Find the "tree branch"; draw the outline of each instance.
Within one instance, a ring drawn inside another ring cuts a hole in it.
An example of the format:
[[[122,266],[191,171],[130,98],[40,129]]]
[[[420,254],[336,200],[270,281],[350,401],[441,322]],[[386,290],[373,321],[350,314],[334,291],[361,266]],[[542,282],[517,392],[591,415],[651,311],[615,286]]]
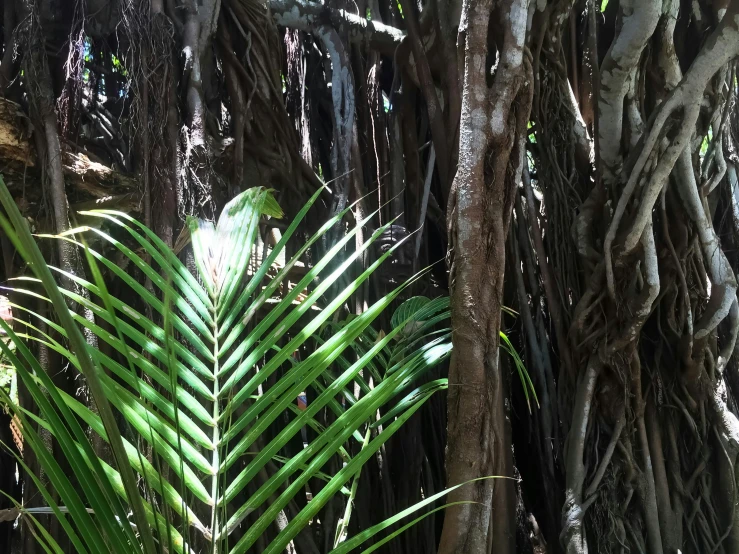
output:
[[[281,26],[311,32],[327,24],[337,29],[344,27],[348,32],[349,40],[356,43],[369,42],[371,46],[385,54],[392,55],[395,49],[405,37],[404,31],[381,23],[368,20],[364,17],[341,10],[331,9],[322,4],[301,0],[271,0],[269,5],[276,23]]]

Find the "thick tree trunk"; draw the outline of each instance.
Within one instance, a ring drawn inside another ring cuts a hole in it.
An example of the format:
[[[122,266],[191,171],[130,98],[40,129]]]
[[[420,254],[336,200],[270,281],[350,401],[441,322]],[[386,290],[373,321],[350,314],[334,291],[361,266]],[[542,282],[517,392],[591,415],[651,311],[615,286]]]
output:
[[[527,0],[511,0],[494,5],[489,1],[465,1],[459,40],[464,46],[464,73],[460,130],[459,165],[452,189],[448,212],[451,263],[450,280],[454,349],[449,373],[447,469],[448,484],[456,484],[486,476],[513,477],[513,467],[506,399],[507,391],[506,377],[499,363],[499,340],[506,242],[515,189],[520,179],[524,160],[524,135],[531,103],[531,67],[524,56],[529,6]],[[439,553],[481,554],[486,553],[514,554],[515,493],[511,481],[500,479],[476,481],[450,494],[449,502],[471,500],[476,503],[453,506],[447,509]],[[490,57],[500,59],[495,68],[491,67]],[[497,52],[488,51],[494,40]],[[488,84],[488,73],[493,71],[492,83]]]

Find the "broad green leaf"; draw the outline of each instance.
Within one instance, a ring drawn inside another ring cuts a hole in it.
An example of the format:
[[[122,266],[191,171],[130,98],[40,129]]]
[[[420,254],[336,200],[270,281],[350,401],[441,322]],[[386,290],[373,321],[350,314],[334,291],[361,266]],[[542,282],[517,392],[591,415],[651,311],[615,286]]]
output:
[[[408,321],[407,325],[413,325],[422,320],[417,317],[412,317],[415,315],[430,301],[427,297],[421,296],[417,296],[409,299],[402,303],[395,311],[391,319],[391,326],[394,327],[398,326],[402,321]],[[406,334],[411,334],[411,332],[406,332]]]

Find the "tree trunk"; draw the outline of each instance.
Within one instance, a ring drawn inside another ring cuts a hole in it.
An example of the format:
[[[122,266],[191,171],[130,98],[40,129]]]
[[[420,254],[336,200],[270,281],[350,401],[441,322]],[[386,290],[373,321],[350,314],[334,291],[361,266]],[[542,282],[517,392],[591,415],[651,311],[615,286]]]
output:
[[[499,360],[499,340],[505,261],[505,248],[515,189],[521,176],[525,152],[523,137],[531,104],[531,67],[524,55],[529,1],[511,0],[493,6],[492,2],[465,2],[459,40],[464,46],[464,64],[459,165],[452,189],[448,210],[451,261],[450,280],[454,349],[449,371],[447,474],[449,485],[489,476],[512,478],[513,468],[507,405],[507,382]],[[475,481],[449,495],[449,502],[472,500],[475,504],[461,504],[447,509],[439,552],[445,554],[514,553],[515,490],[508,479]],[[492,68],[490,46],[494,42],[500,62]]]

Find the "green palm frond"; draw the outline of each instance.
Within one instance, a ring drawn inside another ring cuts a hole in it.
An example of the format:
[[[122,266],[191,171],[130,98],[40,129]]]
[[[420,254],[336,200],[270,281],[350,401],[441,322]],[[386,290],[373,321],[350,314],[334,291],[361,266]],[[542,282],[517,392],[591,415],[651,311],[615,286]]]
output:
[[[10,342],[0,341],[0,346],[38,410],[23,410],[0,388],[1,399],[19,418],[26,446],[36,453],[48,483],[37,483],[46,503],[78,553],[190,552],[247,553],[313,479],[323,480],[323,488],[283,526],[265,552],[282,552],[333,496],[348,497],[346,523],[362,466],[446,381],[440,378],[419,386],[413,383],[451,353],[447,299],[406,301],[394,314],[392,329],[385,335],[373,331],[372,322],[398,298],[403,286],[378,300],[363,313],[337,326],[332,320],[377,267],[395,251],[391,249],[347,282],[347,271],[392,222],[376,230],[358,249],[347,252],[346,246],[374,214],[361,221],[295,280],[292,271],[308,252],[352,207],[336,215],[305,241],[284,265],[275,264],[321,192],[316,193],[288,226],[279,242],[260,261],[256,249],[261,218],[283,216],[270,190],[259,187],[249,189],[227,204],[217,223],[188,218],[197,278],[153,232],[127,214],[104,210],[84,212],[86,219],[100,224],[74,229],[52,239],[66,241],[82,249],[89,278],[48,266],[0,178],[0,200],[8,217],[0,214],[0,224],[34,274],[14,280],[14,291],[35,301],[12,305],[17,323],[13,329],[0,320]],[[94,402],[88,406],[56,387],[33,352],[39,344],[59,354],[85,378]],[[316,429],[316,437],[294,456],[285,456],[285,446],[306,427]],[[52,436],[74,474],[67,474],[46,448],[41,433]],[[59,549],[40,525],[32,526],[47,552]],[[346,539],[346,524],[335,540],[341,552],[365,539]],[[296,397],[309,388],[316,393],[304,410],[296,409]],[[129,292],[116,298],[106,284],[114,276]],[[90,433],[109,444],[108,456],[96,451]],[[327,462],[338,455],[344,464],[336,473],[326,473]],[[24,306],[48,303],[48,317]],[[324,409],[333,412],[334,418],[319,424],[316,415]],[[293,354],[307,349],[311,353],[299,361]],[[357,383],[362,393],[349,394]]]
[[[391,317],[390,325],[398,335],[371,359],[367,366],[367,373],[377,384],[386,375],[392,372],[397,364],[408,363],[425,348],[437,343],[449,344],[451,340],[449,297],[440,297],[432,300],[423,296],[417,296],[408,299],[399,306]],[[510,355],[519,377],[526,400],[531,411],[531,397],[538,407],[538,400],[535,389],[523,361],[508,337],[504,332],[500,332],[500,344],[503,351]],[[415,398],[419,398],[419,393],[428,389],[446,388],[446,379],[430,382],[412,391],[401,401],[397,410],[392,410],[379,421],[372,424],[376,426],[400,412],[402,407]],[[352,346],[353,351],[361,355],[385,335],[377,331],[370,324]],[[331,334],[352,320],[356,316],[350,316],[341,323],[327,322],[324,332]],[[358,375],[353,382],[364,394],[372,389],[362,375]],[[421,373],[415,373],[398,392],[404,392],[412,382],[421,377]],[[355,400],[350,389],[345,389],[344,398],[351,404]],[[346,357],[340,356],[339,363],[346,367],[349,363]],[[325,373],[324,379],[329,378],[331,373]]]

